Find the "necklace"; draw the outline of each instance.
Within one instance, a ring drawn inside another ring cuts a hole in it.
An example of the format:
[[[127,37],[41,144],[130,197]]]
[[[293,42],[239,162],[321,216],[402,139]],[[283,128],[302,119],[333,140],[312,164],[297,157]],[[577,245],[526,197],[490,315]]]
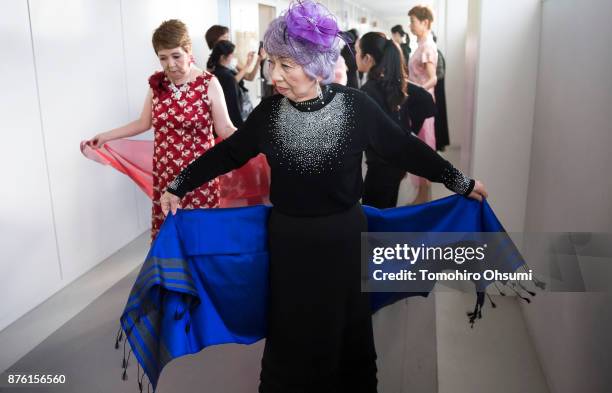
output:
[[[317,85],[317,91],[318,95],[314,98],[309,100],[297,102],[294,102],[295,106],[298,107],[304,108],[304,106],[307,110],[311,110],[311,107],[317,105],[325,105],[325,101],[324,99],[323,92],[320,87],[320,86]],[[324,87],[326,93],[327,91],[327,87],[328,86]]]
[[[180,88],[176,86],[173,82],[170,82],[170,87],[172,91],[172,96],[175,100],[179,101],[182,97],[182,94],[186,92],[189,88],[189,86],[187,82],[183,84]]]
[[[168,77],[169,82],[170,80],[170,84],[169,86],[172,91],[171,97],[178,101],[181,99],[184,92],[185,93],[189,88],[189,77],[191,74],[192,68],[191,70],[191,66],[187,74],[187,81],[186,81],[179,87],[177,87],[173,81]]]

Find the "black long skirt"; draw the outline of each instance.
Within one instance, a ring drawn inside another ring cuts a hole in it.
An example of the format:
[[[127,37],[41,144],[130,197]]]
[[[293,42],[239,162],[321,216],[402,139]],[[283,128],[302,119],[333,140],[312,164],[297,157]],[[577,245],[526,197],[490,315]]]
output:
[[[376,393],[376,355],[373,338],[371,312],[368,294],[360,291],[360,233],[367,230],[367,222],[360,204],[343,212],[322,217],[297,217],[284,215],[273,208],[268,223],[270,262],[270,293],[267,337],[262,362],[259,393]]]

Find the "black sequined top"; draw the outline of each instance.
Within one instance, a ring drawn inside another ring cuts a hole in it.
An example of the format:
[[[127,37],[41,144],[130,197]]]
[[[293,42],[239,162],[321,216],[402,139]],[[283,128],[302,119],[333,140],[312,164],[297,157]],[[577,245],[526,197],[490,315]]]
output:
[[[388,117],[372,99],[358,90],[331,83],[324,89],[322,97],[310,101],[295,103],[280,95],[266,98],[256,107],[244,124],[234,134],[211,149],[184,169],[170,185],[167,191],[180,197],[204,183],[220,175],[240,167],[260,152],[266,155],[272,173],[270,199],[276,209],[288,215],[305,216],[325,215],[345,210],[359,201],[363,185],[361,164],[363,151],[370,146],[381,156],[398,167],[435,182],[443,182],[448,189],[460,194],[470,194],[475,182],[466,177],[419,139],[407,133]]]

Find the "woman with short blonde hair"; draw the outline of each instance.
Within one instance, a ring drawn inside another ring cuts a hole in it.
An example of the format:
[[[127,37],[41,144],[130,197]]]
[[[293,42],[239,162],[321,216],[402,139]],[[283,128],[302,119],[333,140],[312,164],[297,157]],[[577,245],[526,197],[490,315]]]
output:
[[[428,6],[415,6],[409,12],[411,32],[417,36],[418,47],[411,56],[408,64],[409,74],[409,81],[422,87],[426,90],[434,97],[434,89],[437,83],[436,70],[438,59],[438,53],[436,44],[433,39],[431,32],[432,25],[434,20],[433,12]],[[433,149],[436,150],[435,131],[435,119],[432,117],[426,119],[422,127],[418,132],[417,136]],[[417,197],[412,204],[418,204],[426,202],[431,199],[430,191],[432,187],[426,178],[415,178],[413,183],[418,187]]]
[[[173,181],[180,171],[215,145],[213,130],[220,136],[225,138],[231,135],[235,129],[228,115],[222,88],[216,78],[211,74],[196,67],[192,55],[192,44],[187,27],[182,21],[174,19],[163,22],[153,33],[152,44],[163,70],[155,73],[149,79],[149,85],[140,117],[124,126],[96,135],[88,143],[97,149],[108,141],[138,135],[154,127],[153,181],[153,197],[151,238],[155,238],[164,219],[160,203],[161,195],[169,183]],[[215,179],[193,190],[185,196],[183,204],[185,208],[206,208],[218,206],[220,197],[219,182]]]

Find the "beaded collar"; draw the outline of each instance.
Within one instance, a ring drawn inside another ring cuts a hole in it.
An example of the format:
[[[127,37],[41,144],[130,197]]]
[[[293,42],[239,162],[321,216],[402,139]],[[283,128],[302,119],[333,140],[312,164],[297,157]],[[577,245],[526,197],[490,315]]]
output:
[[[297,102],[288,99],[288,101],[292,106],[300,111],[305,112],[309,112],[316,111],[324,107],[328,103],[332,100],[337,90],[330,85],[326,85],[322,87],[322,95],[309,100]]]

